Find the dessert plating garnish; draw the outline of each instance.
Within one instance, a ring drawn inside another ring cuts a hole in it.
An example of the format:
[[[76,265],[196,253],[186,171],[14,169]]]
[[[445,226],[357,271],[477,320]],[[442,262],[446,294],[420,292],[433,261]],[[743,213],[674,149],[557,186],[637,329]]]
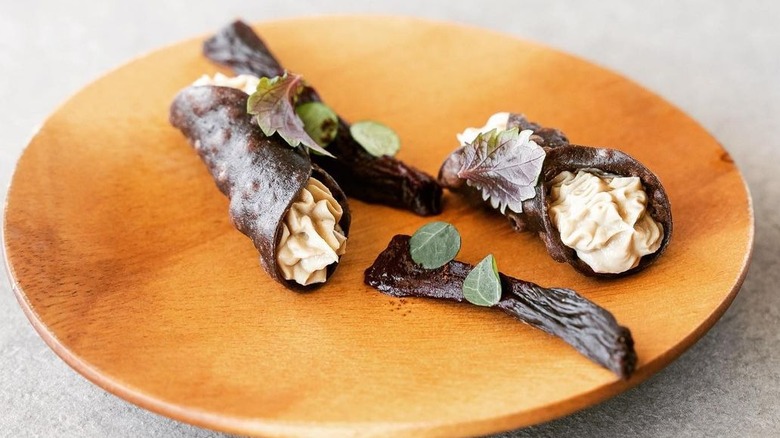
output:
[[[454,226],[446,222],[436,221],[427,224],[418,229],[410,239],[410,255],[415,262],[427,269],[434,269],[440,267],[454,259],[460,249],[461,243],[460,235]]]
[[[520,131],[516,128],[506,130],[492,130],[487,133],[480,133],[473,142],[454,152],[461,155],[461,168],[456,174],[470,186],[477,188],[481,193],[483,200],[489,201],[492,207],[500,209],[503,214],[507,208],[517,213],[522,213],[522,201],[535,197],[535,187],[542,168],[545,155],[545,151],[530,138],[533,132],[529,130]]]
[[[547,288],[502,274],[497,273],[491,256],[486,257],[477,267],[454,259],[435,269],[426,269],[412,259],[410,252],[410,236],[396,235],[369,268],[365,272],[364,282],[382,293],[395,297],[420,297],[450,300],[460,302],[467,301],[499,309],[525,323],[559,338],[593,361],[617,374],[621,379],[627,379],[634,371],[637,359],[630,330],[619,324],[611,313],[570,289],[560,288]],[[490,289],[483,289],[484,279],[479,287],[480,294],[490,295],[485,300],[467,297],[472,289],[472,280],[480,272],[489,282],[494,272],[500,285],[499,299],[494,303],[495,285]]]
[[[472,269],[466,277],[463,283],[463,290],[464,298],[471,303],[476,305],[490,307],[496,305],[500,301],[502,289],[499,277],[499,273],[495,259],[493,255],[489,254]]]
[[[265,135],[271,136],[277,132],[292,148],[302,145],[322,155],[334,157],[317,143],[306,131],[302,120],[295,111],[295,104],[304,86],[302,75],[285,73],[281,76],[260,78],[256,91],[250,96],[247,102],[247,113],[254,115],[253,120],[261,129]]]
[[[400,148],[400,140],[397,134],[389,127],[377,121],[367,120],[353,123],[350,127],[350,133],[355,141],[359,144],[370,154],[375,157],[388,156],[394,156]]]

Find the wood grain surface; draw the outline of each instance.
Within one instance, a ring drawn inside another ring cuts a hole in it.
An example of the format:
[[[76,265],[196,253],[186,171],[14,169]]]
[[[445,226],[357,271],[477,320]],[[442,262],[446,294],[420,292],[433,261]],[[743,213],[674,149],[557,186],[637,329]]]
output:
[[[353,227],[341,267],[326,286],[310,294],[290,293],[264,275],[251,242],[232,227],[227,216],[228,204],[183,136],[167,123],[167,111],[174,94],[202,74],[218,70],[199,55],[201,38],[171,46],[136,60],[95,81],[64,104],[46,122],[21,157],[9,192],[4,227],[6,258],[19,301],[41,336],[72,367],[103,388],[146,408],[193,424],[236,433],[268,435],[461,435],[482,434],[545,421],[598,402],[639,383],[681,354],[713,325],[737,293],[748,264],[754,234],[750,198],[736,166],[718,143],[690,118],[655,95],[609,71],[545,47],[479,29],[402,18],[333,17],[264,23],[256,28],[287,67],[306,76],[331,106],[350,120],[377,119],[395,128],[403,142],[400,158],[433,174],[456,142],[454,134],[467,126],[479,126],[495,111],[525,112],[531,120],[562,129],[574,143],[620,148],[653,169],[665,185],[673,207],[675,234],[666,254],[651,268],[633,277],[612,281],[588,279],[551,260],[535,235],[514,233],[502,217],[466,207],[455,196],[445,196],[445,211],[438,219],[454,223],[463,235],[462,260],[474,263],[492,251],[502,272],[544,285],[573,288],[614,313],[633,333],[639,358],[638,372],[626,383],[584,358],[561,341],[526,326],[495,310],[435,301],[391,299],[362,284],[363,271],[396,233],[410,233],[429,220],[401,211],[352,201]]]

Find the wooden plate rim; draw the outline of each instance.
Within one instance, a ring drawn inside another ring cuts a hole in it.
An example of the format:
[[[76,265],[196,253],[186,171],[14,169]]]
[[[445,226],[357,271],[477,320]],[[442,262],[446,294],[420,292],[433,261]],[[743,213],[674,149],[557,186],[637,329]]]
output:
[[[3,209],[3,226],[0,234],[4,264],[11,288],[24,313],[43,340],[63,361],[88,380],[110,393],[145,409],[174,419],[210,429],[232,433],[271,436],[311,435],[315,433],[319,436],[337,436],[354,435],[357,429],[360,436],[387,436],[401,434],[412,434],[416,436],[479,435],[494,433],[549,421],[599,403],[643,382],[680,356],[704,335],[722,316],[736,297],[746,277],[754,249],[755,225],[753,202],[749,188],[739,168],[734,163],[734,168],[745,189],[749,222],[746,251],[733,286],[726,297],[698,327],[667,351],[641,367],[628,381],[616,381],[547,406],[505,415],[469,420],[458,424],[430,422],[394,423],[287,422],[263,420],[225,415],[180,406],[144,393],[141,389],[113,381],[71,352],[41,320],[30,304],[25,293],[16,279],[15,271],[9,259],[6,241],[6,218],[9,205],[7,199]],[[516,37],[511,34],[461,23],[389,14],[330,14],[252,22],[253,28],[269,24],[290,24],[305,21],[341,19],[366,20],[400,20],[432,25],[471,29],[505,38],[517,40],[593,66],[609,74],[614,75],[660,100],[685,117],[691,118],[678,107],[661,96],[630,79],[597,63],[538,42]],[[58,105],[31,136],[17,161],[25,154],[27,148],[47,124],[51,116],[91,84],[159,51],[206,38],[205,33],[154,48],[104,72],[76,91]],[[726,153],[725,149],[701,124],[692,121]],[[17,166],[11,178],[7,193],[13,189]]]

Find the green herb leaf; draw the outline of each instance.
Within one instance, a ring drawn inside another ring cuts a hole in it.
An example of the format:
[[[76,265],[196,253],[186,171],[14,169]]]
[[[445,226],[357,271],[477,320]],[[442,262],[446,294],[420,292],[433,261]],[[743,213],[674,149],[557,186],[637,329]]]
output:
[[[294,110],[303,123],[304,129],[308,135],[322,147],[326,147],[330,142],[334,140],[338,132],[339,122],[338,117],[334,111],[326,105],[320,102],[310,102],[297,106]]]
[[[361,121],[351,125],[350,132],[352,136],[367,152],[376,157],[380,157],[384,155],[394,156],[400,148],[400,140],[396,133],[390,128],[385,125],[375,121]]]
[[[461,243],[461,238],[456,228],[452,225],[446,222],[438,222],[431,222],[418,229],[410,239],[410,253],[413,260],[427,269],[437,269],[455,258],[460,249]]]
[[[502,290],[495,258],[491,253],[478,263],[467,276],[463,284],[463,290],[464,298],[471,303],[480,306],[490,307],[496,305],[500,300]]]
[[[254,115],[254,119],[265,135],[271,136],[277,132],[292,148],[302,145],[312,150],[327,156],[334,157],[314,141],[305,130],[303,123],[296,113],[293,106],[303,88],[302,76],[285,72],[284,75],[271,78],[264,77],[260,79],[257,89],[249,98],[247,102],[247,110],[249,114]]]
[[[535,196],[535,187],[540,174],[545,156],[544,150],[530,138],[533,133],[530,129],[519,132],[517,128],[500,131],[495,130],[478,135],[474,141],[455,152],[461,154],[463,165],[457,174],[459,178],[465,179],[467,184],[480,190],[484,200],[489,201],[494,208],[499,208],[503,214],[507,207],[517,213],[522,213],[522,202]]]

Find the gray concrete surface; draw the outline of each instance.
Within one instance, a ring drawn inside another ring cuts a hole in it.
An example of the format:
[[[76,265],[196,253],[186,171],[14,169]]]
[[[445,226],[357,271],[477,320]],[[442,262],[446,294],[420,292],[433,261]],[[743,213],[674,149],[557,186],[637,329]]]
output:
[[[217,2],[174,0],[112,1],[0,0],[0,185],[7,186],[15,162],[31,133],[60,102],[103,72],[136,55],[195,34],[211,31],[237,15],[253,21],[314,14],[364,12],[402,14],[468,23],[536,40],[581,56],[625,74],[683,108],[721,141],[742,169],[753,195],[757,229],[753,263],[741,293],[719,323],[695,346],[665,370],[638,387],[600,405],[550,423],[501,435],[507,437],[540,436],[777,436],[780,432],[780,293],[780,185],[775,177],[780,165],[780,25],[780,3],[769,1],[690,1],[628,2],[616,0],[594,2],[502,1],[402,1],[366,2],[342,0],[285,2],[224,0]],[[98,389],[68,367],[47,348],[24,317],[3,277],[0,295],[0,436],[117,437],[134,436],[211,437],[219,434],[169,420],[136,407]]]

